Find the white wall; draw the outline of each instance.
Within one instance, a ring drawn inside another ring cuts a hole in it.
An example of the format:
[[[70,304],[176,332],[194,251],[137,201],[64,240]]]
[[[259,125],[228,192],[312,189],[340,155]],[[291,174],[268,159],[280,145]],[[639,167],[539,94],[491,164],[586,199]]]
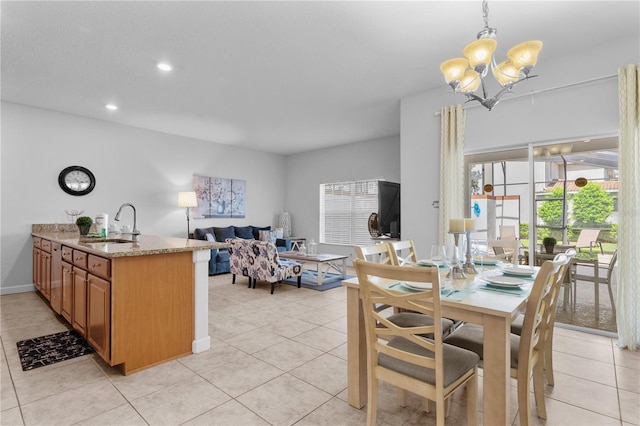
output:
[[[394,182],[400,182],[400,138],[396,137],[353,143],[332,148],[314,151],[288,156],[286,163],[287,170],[286,207],[291,214],[293,235],[307,238],[307,243],[313,238],[315,242],[319,242],[319,185],[324,183],[382,178]],[[320,252],[349,255],[355,254],[352,246],[329,245],[323,244],[318,247]],[[404,222],[401,228],[404,234]]]
[[[468,107],[465,134],[465,152],[487,151],[526,145],[530,143],[580,139],[584,137],[618,134],[618,100],[617,77],[597,82],[539,94],[501,102],[490,112],[481,107]],[[412,237],[419,253],[426,253],[432,243],[437,240],[438,210],[431,207],[431,201],[439,199],[439,154],[440,124],[439,117],[433,115],[444,106],[464,102],[464,96],[452,94],[443,81],[442,88],[405,97],[401,102],[402,219],[403,236]],[[640,38],[636,37],[605,46],[596,46],[591,50],[566,58],[546,58],[542,53],[535,71],[540,77],[515,87],[514,91],[521,94],[534,90],[548,89],[617,73],[618,67],[640,62]],[[425,78],[441,78],[437,71]]]
[[[286,157],[150,131],[86,118],[8,103],[2,103],[1,156],[1,276],[0,291],[4,293],[31,290],[31,223],[68,223],[65,210],[84,210],[84,214],[93,217],[98,213],[107,212],[112,219],[122,203],[131,201],[137,208],[138,226],[142,233],[178,237],[186,237],[185,208],[177,208],[177,192],[192,189],[193,174],[246,180],[246,219],[200,219],[191,221],[191,231],[196,227],[239,225],[275,226],[277,215],[284,205],[285,192],[277,189],[286,187]],[[94,191],[85,196],[75,197],[62,192],[57,181],[59,172],[69,165],[82,165],[93,172],[97,182]],[[131,208],[123,212],[122,223],[129,223],[133,220]]]

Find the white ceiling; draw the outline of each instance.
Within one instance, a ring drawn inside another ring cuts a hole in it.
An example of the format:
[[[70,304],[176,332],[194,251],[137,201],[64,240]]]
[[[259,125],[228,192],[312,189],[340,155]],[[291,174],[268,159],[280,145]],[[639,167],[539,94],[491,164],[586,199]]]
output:
[[[446,90],[438,64],[460,52],[483,26],[481,2],[439,1],[407,2],[254,2],[234,1],[218,2],[150,1],[128,2],[60,1],[26,2],[1,1],[1,79],[2,100],[215,142],[284,154],[294,153],[347,143],[396,135],[400,132],[400,100],[403,96],[439,87]],[[639,1],[493,1],[489,3],[489,25],[498,29],[498,57],[503,59],[509,46],[530,39],[541,39],[545,44],[539,61],[548,60],[584,46],[637,35],[639,23]],[[161,74],[154,66],[159,61],[169,61],[176,67],[170,74]],[[103,105],[112,102],[119,106],[119,111],[108,112]]]

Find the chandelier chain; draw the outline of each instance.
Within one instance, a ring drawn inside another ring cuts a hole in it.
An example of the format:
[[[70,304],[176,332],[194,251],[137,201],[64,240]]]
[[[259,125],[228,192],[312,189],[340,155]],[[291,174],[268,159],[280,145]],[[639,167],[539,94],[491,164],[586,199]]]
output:
[[[488,28],[488,17],[489,11],[488,4],[488,0],[483,0],[482,5],[482,9],[484,22],[485,28]]]

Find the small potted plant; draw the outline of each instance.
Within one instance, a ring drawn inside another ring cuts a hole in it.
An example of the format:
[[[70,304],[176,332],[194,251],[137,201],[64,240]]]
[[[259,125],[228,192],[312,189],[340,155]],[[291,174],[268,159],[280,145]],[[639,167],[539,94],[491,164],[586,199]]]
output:
[[[543,246],[545,247],[546,253],[551,254],[553,254],[554,250],[554,246],[557,244],[557,240],[553,237],[545,237],[542,241]]]
[[[93,221],[90,217],[86,216],[82,216],[77,218],[76,223],[80,231],[81,236],[82,235],[87,235],[89,232],[90,228],[93,223]]]

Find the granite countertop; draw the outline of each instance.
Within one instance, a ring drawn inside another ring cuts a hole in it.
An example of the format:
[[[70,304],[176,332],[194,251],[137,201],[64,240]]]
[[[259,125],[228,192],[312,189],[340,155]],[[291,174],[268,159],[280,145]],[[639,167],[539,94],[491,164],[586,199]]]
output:
[[[213,249],[228,248],[228,244],[224,243],[190,239],[158,236],[141,234],[137,242],[130,241],[124,242],[103,242],[100,238],[80,237],[77,227],[75,232],[68,228],[56,229],[48,225],[32,225],[32,235],[60,243],[66,246],[107,258],[161,254],[180,252]],[[131,240],[131,235],[109,234],[107,239]]]

